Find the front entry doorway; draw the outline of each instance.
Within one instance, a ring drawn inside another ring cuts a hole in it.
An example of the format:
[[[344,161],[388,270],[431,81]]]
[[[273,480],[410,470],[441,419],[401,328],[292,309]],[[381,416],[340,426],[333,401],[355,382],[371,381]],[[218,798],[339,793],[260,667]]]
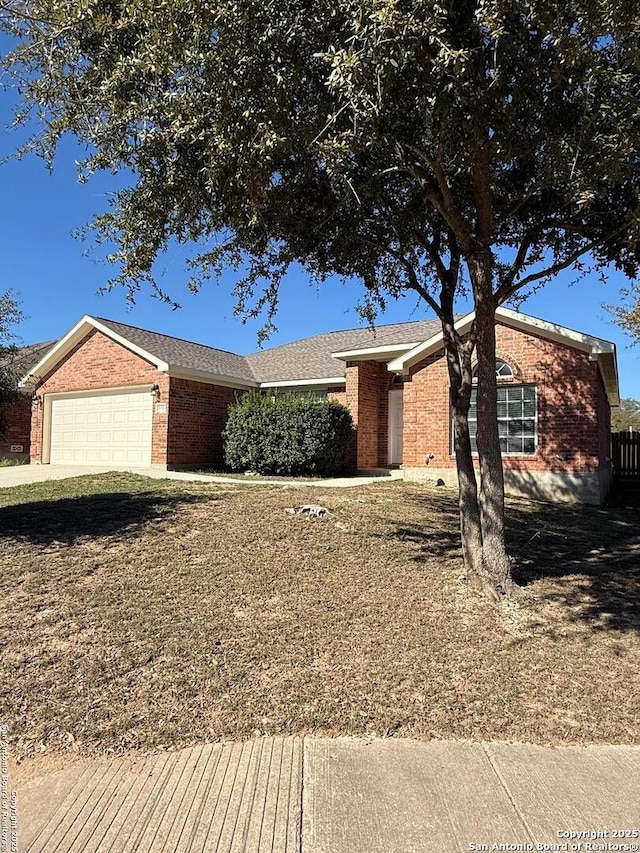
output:
[[[394,388],[389,391],[388,410],[388,465],[401,465],[403,456],[403,389],[401,388]]]

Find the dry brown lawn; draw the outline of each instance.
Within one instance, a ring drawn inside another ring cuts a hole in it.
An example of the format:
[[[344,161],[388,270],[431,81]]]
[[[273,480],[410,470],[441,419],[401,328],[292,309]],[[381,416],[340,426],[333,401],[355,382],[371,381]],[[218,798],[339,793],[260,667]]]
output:
[[[339,490],[206,485],[149,480],[126,474],[111,474],[2,490],[0,494],[0,577],[3,605],[0,614],[0,720],[8,724],[11,750],[17,757],[60,751],[98,752],[177,746],[199,741],[283,733],[301,733],[517,740],[539,743],[640,743],[640,512],[636,509],[577,508],[517,502],[509,503],[510,547],[517,560],[520,593],[501,607],[492,606],[465,583],[458,544],[456,498],[449,490],[392,483]],[[287,514],[284,508],[321,502],[332,514],[316,520]]]

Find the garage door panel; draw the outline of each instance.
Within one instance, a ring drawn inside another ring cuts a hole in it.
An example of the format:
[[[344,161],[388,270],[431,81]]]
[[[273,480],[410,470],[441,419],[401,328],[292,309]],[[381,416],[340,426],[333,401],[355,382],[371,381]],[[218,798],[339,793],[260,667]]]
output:
[[[100,394],[53,399],[51,406],[51,444],[50,461],[55,464],[126,465],[145,467],[151,464],[152,422],[152,397],[146,391],[115,394]]]

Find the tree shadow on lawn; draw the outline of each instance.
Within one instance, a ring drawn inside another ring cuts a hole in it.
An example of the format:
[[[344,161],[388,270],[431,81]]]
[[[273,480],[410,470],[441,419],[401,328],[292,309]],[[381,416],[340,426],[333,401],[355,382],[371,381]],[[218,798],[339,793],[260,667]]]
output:
[[[125,537],[133,534],[142,526],[152,521],[159,525],[170,518],[176,510],[187,505],[205,502],[220,502],[220,495],[214,495],[186,493],[166,493],[154,491],[103,493],[14,504],[0,508],[0,539],[17,541],[41,545],[63,544],[72,545],[84,537],[98,537],[116,534]]]
[[[513,499],[508,501],[506,516],[508,549],[514,560],[514,580],[522,587],[531,587],[537,599],[560,604],[570,620],[587,622],[593,630],[611,630],[640,633],[640,509],[627,507],[548,504]],[[391,536],[415,545],[414,561],[425,563],[435,558],[461,560],[457,499],[452,496],[415,496],[425,510],[425,523],[396,524]]]
[[[546,504],[527,506],[523,501],[523,507],[515,503],[508,508],[507,519],[509,548],[516,560],[515,581],[522,586],[537,585],[536,592],[547,600],[561,603],[573,621],[587,621],[592,629],[640,632],[640,510],[632,508],[551,505]]]

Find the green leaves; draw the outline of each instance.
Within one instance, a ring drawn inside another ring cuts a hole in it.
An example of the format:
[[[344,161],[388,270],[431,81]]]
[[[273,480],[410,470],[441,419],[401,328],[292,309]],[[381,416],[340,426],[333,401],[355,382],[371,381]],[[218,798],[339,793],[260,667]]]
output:
[[[589,0],[571,3],[476,0],[430,3],[413,0],[336,0],[310,3],[248,0],[153,0],[94,0],[79,4],[61,0],[41,0],[37,4],[15,1],[1,13],[0,27],[16,39],[16,50],[3,61],[22,93],[21,120],[30,121],[35,109],[40,127],[26,147],[51,160],[60,137],[69,132],[88,144],[87,158],[78,166],[82,181],[98,170],[132,170],[134,186],[118,194],[111,212],[95,221],[98,237],[116,244],[110,258],[118,270],[109,285],[124,284],[131,298],[142,282],[159,287],[153,264],[173,239],[194,245],[192,289],[228,264],[239,270],[239,293],[247,311],[274,309],[258,293],[275,295],[284,268],[296,261],[318,280],[332,274],[360,278],[376,299],[413,289],[437,305],[444,281],[465,287],[465,266],[457,272],[458,255],[489,248],[494,259],[496,300],[505,301],[534,272],[538,280],[589,252],[600,265],[615,260],[630,276],[636,273],[638,249],[638,153],[640,143],[640,3]]]
[[[287,476],[303,474],[314,475],[333,475],[342,473],[347,463],[353,427],[350,413],[345,407],[334,401],[318,398],[312,394],[300,396],[290,393],[273,394],[247,393],[229,410],[229,418],[223,434],[225,446],[225,462],[232,470],[257,472],[261,474]]]

